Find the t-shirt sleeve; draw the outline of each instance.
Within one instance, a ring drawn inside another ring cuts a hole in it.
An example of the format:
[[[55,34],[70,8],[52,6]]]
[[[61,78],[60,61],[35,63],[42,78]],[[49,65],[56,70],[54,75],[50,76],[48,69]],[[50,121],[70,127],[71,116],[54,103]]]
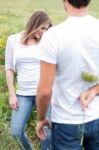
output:
[[[5,70],[10,69],[14,70],[13,65],[13,53],[14,49],[13,51],[14,47],[13,48],[14,41],[12,40],[15,40],[11,37],[13,36],[9,36],[7,40],[5,52]]]
[[[57,42],[54,34],[50,33],[50,30],[49,32],[45,32],[39,44],[39,48],[40,52],[39,59],[42,61],[49,62],[47,63],[57,64],[57,52],[58,54]]]

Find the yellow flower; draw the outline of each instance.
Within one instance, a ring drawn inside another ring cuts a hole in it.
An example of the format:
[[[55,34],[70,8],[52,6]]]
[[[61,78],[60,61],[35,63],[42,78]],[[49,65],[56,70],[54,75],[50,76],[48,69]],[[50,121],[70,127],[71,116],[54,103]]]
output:
[[[4,48],[5,46],[5,39],[1,38],[0,39],[0,48]]]

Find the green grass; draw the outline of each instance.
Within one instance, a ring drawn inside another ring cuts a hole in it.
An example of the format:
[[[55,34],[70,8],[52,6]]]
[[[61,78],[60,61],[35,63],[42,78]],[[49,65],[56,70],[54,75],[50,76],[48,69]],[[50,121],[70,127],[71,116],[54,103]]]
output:
[[[9,108],[8,103],[8,95],[5,78],[3,63],[4,65],[4,57],[6,40],[9,35],[12,34],[19,32],[24,29],[29,17],[30,17],[33,12],[39,9],[45,10],[48,14],[52,20],[53,24],[56,24],[61,22],[65,19],[67,15],[63,7],[62,0],[0,0],[0,150],[20,150],[20,148],[12,138],[10,135],[10,129],[11,111]],[[34,110],[28,123],[28,127],[27,132],[30,138],[34,144],[36,150],[39,150],[39,142],[35,134],[36,114]],[[99,0],[92,0],[89,9],[90,14],[96,17],[97,18],[99,18]]]
[[[49,15],[52,20],[53,24],[55,24],[59,23],[65,19],[66,17],[67,16],[65,11],[64,10],[62,0],[4,0],[0,0],[0,64],[3,64],[4,60],[4,52],[6,40],[9,35],[20,31],[23,30],[24,30],[26,24],[29,18],[33,12],[39,9],[42,9],[46,11]],[[99,4],[99,0],[92,0],[91,4],[90,5],[90,10],[89,8],[90,14],[91,14],[96,17],[99,18],[99,13],[98,8]]]
[[[45,10],[50,16],[52,20],[53,24],[56,24],[64,20],[66,15],[66,14],[63,8],[62,0],[16,0],[0,0],[0,36],[5,37],[5,38],[10,34],[15,33],[21,30],[23,30],[28,19],[32,13],[33,12],[36,10],[41,9]],[[98,8],[99,4],[99,0],[92,0],[91,4],[90,5],[90,13],[98,18],[99,18],[99,13]]]

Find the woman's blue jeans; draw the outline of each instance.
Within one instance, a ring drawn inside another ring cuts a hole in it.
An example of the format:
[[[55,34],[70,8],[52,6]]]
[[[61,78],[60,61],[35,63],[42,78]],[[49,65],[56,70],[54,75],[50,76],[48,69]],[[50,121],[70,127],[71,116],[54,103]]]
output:
[[[85,122],[84,129],[83,135],[84,135],[83,145],[81,145],[81,141],[82,135],[83,126],[82,124],[80,125],[66,124],[52,123],[52,150],[82,150],[83,147],[84,149],[85,150],[99,150],[99,119],[93,121],[86,123]]]
[[[49,129],[46,127],[44,128],[46,133],[47,134],[46,139],[41,141],[41,150],[52,150],[52,146],[51,135],[51,129]]]
[[[18,110],[13,110],[12,112],[11,127],[11,133],[12,135],[17,141],[20,145],[23,150],[33,150],[33,147],[28,138],[25,132],[25,130],[26,124],[32,111],[32,109],[35,104],[35,98],[37,97],[33,96],[23,96],[17,95],[17,97],[19,101],[19,106]]]
[[[11,133],[12,135],[16,140],[19,144],[22,149],[25,150],[33,150],[33,146],[29,140],[27,134],[25,132],[25,128],[30,115],[32,111],[33,106],[35,106],[35,101],[36,97],[34,96],[25,96],[17,95],[17,97],[19,101],[19,106],[18,110],[13,110],[12,112],[11,127]],[[51,134],[50,136],[51,131],[46,129],[47,135],[48,135],[46,139],[47,140],[41,141],[41,149],[44,150],[51,150],[49,149],[51,142],[50,143],[51,139]],[[50,112],[49,110],[49,114],[50,116]]]
[[[47,137],[46,135],[46,139],[41,141],[41,150],[52,150],[52,146],[51,133],[51,129],[48,129],[48,127],[44,127],[44,131],[45,130]],[[50,122],[51,120],[51,106],[50,106],[47,112],[47,117],[49,120]]]

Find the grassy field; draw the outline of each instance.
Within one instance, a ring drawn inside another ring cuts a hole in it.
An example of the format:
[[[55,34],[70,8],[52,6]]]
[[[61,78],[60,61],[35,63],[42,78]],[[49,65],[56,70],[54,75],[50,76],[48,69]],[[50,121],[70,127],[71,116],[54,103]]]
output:
[[[53,24],[54,25],[58,23],[59,23],[65,19],[67,15],[63,7],[62,0],[0,0],[0,150],[20,150],[20,147],[16,144],[12,138],[9,133],[9,128],[11,112],[8,105],[8,94],[5,77],[4,70],[4,60],[5,46],[7,37],[11,34],[16,33],[24,29],[29,17],[30,17],[33,12],[39,9],[45,10],[48,13],[52,20]],[[29,122],[27,132],[35,146],[35,149],[38,150],[40,149],[38,140],[35,135],[34,131],[35,129],[36,119],[36,115],[34,111],[33,112]],[[99,18],[99,0],[92,0],[89,9],[90,14],[96,17],[97,18]]]
[[[24,28],[28,20],[28,19],[32,13],[36,10],[41,9],[45,10],[50,16],[52,20],[53,24],[55,24],[59,23],[65,19],[66,18],[66,14],[63,7],[62,0],[4,0],[0,0],[0,64],[3,64],[4,58],[2,58],[4,55],[4,50],[7,37],[11,34],[18,32],[22,30],[24,30]],[[90,5],[90,14],[91,14],[96,17],[99,18],[99,13],[98,8],[99,4],[99,0],[92,0],[91,4]]]
[[[33,12],[38,9],[42,9],[46,11],[47,11],[51,18],[53,22],[53,24],[56,24],[64,20],[66,15],[66,14],[63,8],[62,0],[4,0],[0,0],[0,37],[6,38],[9,34],[15,33],[21,30],[23,30],[28,19],[32,13]],[[97,0],[92,0],[90,7],[90,13],[98,18],[99,18],[99,10],[98,12],[99,1]]]

